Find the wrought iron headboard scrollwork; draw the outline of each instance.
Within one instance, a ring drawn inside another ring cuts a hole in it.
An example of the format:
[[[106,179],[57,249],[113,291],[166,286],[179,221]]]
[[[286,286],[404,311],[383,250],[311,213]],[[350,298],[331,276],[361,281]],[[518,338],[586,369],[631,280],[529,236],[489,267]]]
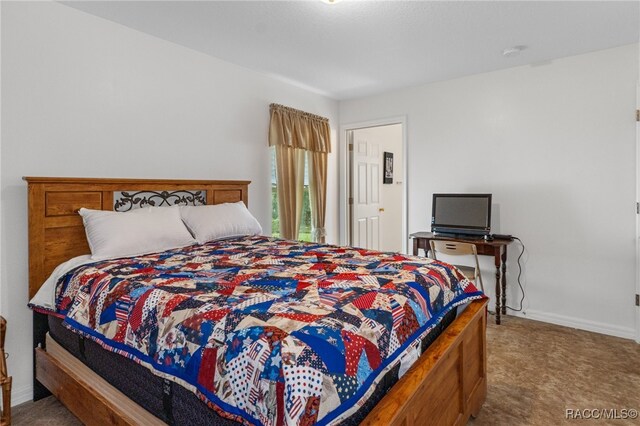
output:
[[[129,211],[138,208],[149,207],[176,206],[185,206],[190,205],[195,206],[206,205],[207,194],[205,190],[198,190],[152,191],[144,190],[146,191],[114,191],[114,211],[121,212]]]

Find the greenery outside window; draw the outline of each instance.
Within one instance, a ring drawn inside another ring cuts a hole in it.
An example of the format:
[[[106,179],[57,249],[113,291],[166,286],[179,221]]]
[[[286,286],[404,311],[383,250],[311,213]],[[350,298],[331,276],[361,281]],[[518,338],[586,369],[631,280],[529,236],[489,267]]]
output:
[[[308,165],[307,155],[305,158],[305,170],[304,177],[303,202],[301,224],[298,239],[302,241],[312,241],[312,235],[311,214],[309,190]],[[272,197],[272,237],[280,237],[280,226],[278,214],[278,204],[276,178],[276,172],[275,149],[271,149],[271,175]]]

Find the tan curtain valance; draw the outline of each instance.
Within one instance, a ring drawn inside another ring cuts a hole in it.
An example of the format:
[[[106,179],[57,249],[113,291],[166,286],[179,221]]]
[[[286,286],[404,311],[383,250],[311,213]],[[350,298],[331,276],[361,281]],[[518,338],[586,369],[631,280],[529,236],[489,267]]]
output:
[[[283,145],[292,148],[303,149],[308,151],[330,153],[331,149],[329,119],[292,108],[277,104],[271,104],[270,109],[271,121],[270,119],[269,140],[269,146]]]

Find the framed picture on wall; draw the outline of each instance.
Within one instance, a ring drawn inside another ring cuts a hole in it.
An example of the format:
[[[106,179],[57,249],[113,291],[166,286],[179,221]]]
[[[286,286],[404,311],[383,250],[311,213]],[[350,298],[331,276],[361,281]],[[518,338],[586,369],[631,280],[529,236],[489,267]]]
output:
[[[393,153],[388,152],[384,152],[383,155],[384,165],[383,184],[393,184]]]

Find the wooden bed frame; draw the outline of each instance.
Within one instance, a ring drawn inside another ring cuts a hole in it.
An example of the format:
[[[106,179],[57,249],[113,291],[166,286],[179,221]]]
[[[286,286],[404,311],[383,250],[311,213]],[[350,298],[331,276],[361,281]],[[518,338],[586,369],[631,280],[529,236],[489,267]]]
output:
[[[370,413],[364,421],[363,425],[461,425],[466,423],[469,417],[478,413],[486,397],[486,300],[472,302],[438,338]],[[114,193],[122,192],[152,191],[156,193],[179,191],[206,191],[206,204],[241,201],[248,203],[248,181],[176,180],[24,177],[28,184],[29,252],[29,298],[33,297],[43,283],[57,265],[75,256],[89,253],[83,223],[77,212],[82,207],[106,210],[114,210]],[[109,384],[46,336],[48,329],[45,315],[34,313],[34,399],[39,399],[51,392],[85,424],[112,424],[116,425],[162,423]]]

